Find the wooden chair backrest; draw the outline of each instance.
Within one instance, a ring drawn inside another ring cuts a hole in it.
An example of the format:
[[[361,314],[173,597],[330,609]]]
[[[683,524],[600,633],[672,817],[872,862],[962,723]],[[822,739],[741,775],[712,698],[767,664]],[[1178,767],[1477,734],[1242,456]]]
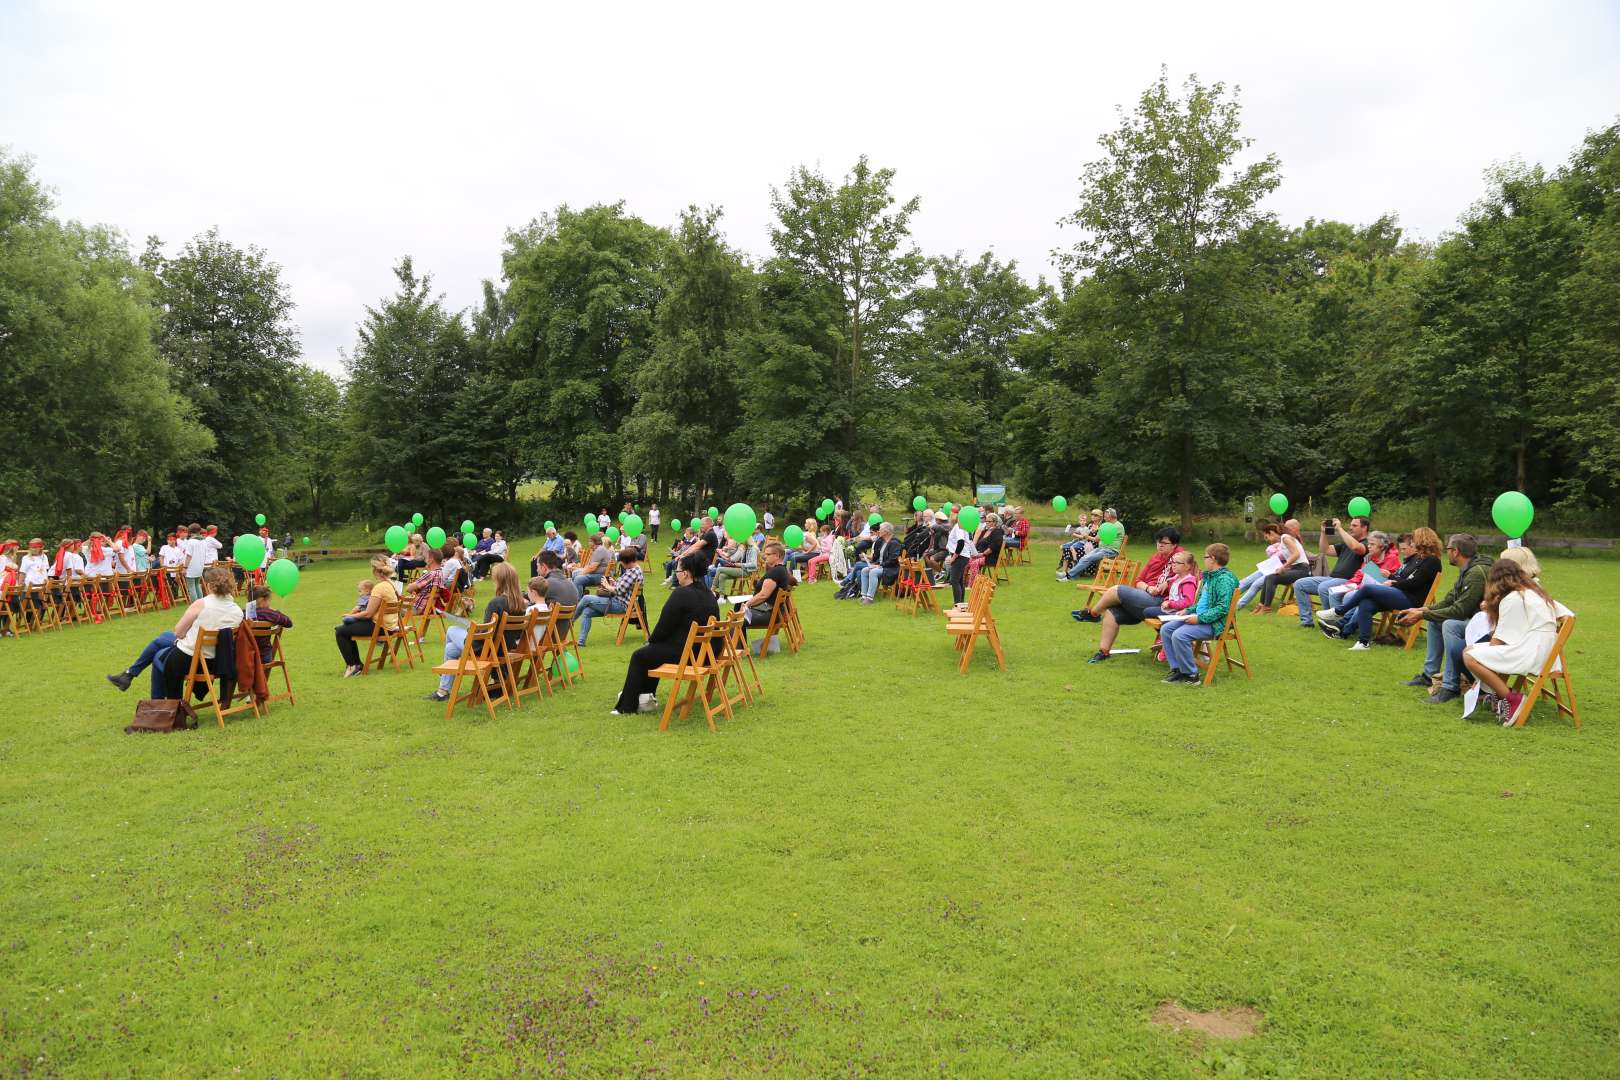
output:
[[[473,675],[476,670],[475,661],[492,661],[497,659],[497,631],[500,620],[496,618],[482,623],[470,623],[467,628],[468,632],[461,655],[457,659],[457,674]]]

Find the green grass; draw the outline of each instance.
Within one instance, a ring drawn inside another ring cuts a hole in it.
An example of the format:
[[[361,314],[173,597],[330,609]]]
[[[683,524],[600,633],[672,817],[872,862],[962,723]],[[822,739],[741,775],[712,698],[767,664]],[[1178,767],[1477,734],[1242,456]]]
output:
[[[687,1075],[1590,1076],[1620,1073],[1620,740],[1613,718],[1620,575],[1601,560],[1548,560],[1546,582],[1581,615],[1571,663],[1587,726],[1579,733],[1542,710],[1522,732],[1466,721],[1399,685],[1419,660],[1387,648],[1356,655],[1272,617],[1243,623],[1256,672],[1200,691],[1160,685],[1158,668],[1139,655],[1086,667],[1097,631],[1068,619],[1076,592],[1051,580],[1048,546],[996,596],[1010,670],[979,660],[964,678],[939,622],[831,600],[825,585],[801,592],[808,648],[764,663],[765,701],[713,734],[694,722],[658,734],[655,718],[608,718],[626,655],[599,629],[586,651],[586,686],[493,721],[465,711],[446,723],[422,672],[342,681],[329,627],[350,601],[358,563],[316,565],[286,605],[299,624],[286,638],[300,704],[184,735],[123,736],[138,690],[121,697],[102,680],[171,619],[151,616],[0,644],[3,929],[0,933],[0,1072],[10,1075]],[[1256,1037],[1206,1046],[1147,1022],[1165,998],[1196,1008],[1251,1004],[1267,1017]]]

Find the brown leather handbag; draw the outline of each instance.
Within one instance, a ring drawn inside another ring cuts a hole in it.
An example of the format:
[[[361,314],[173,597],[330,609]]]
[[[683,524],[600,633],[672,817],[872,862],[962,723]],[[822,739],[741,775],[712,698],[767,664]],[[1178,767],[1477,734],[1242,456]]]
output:
[[[125,733],[148,732],[165,732],[187,729],[187,723],[182,701],[178,699],[144,699],[137,704],[134,722],[124,728]]]

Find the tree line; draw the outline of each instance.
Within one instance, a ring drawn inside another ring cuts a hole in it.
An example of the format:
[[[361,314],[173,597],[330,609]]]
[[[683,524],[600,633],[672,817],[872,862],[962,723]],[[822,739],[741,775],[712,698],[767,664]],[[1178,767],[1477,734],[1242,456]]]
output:
[[[69,533],[131,521],[212,520],[242,526],[256,511],[304,524],[396,519],[412,510],[513,522],[631,499],[686,506],[739,498],[804,509],[827,495],[1001,482],[1033,497],[1095,492],[1132,520],[1191,517],[1255,489],[1343,500],[1456,497],[1483,507],[1504,488],[1607,526],[1620,508],[1620,122],[1590,134],[1561,166],[1496,165],[1455,231],[1430,244],[1406,239],[1393,214],[1362,225],[1320,219],[1286,227],[1264,206],[1282,171],[1242,134],[1237,92],[1193,78],[1177,89],[1162,74],[1120,118],[1080,177],[1077,209],[1054,231],[1059,277],[1032,281],[993,253],[924,255],[910,237],[920,202],[864,156],[840,179],[801,167],[771,192],[770,252],[756,259],[729,244],[721,208],[689,208],[669,227],[642,220],[620,203],[558,208],[506,233],[499,281],[485,281],[478,306],[452,311],[409,257],[396,263],[396,288],[363,311],[340,379],[301,363],[292,300],[270,255],[207,232],[172,250],[153,237],[137,258],[117,230],[59,220],[28,159],[0,154],[0,369],[7,377],[0,462],[0,527],[16,533]],[[543,504],[521,497],[532,481],[553,485]]]

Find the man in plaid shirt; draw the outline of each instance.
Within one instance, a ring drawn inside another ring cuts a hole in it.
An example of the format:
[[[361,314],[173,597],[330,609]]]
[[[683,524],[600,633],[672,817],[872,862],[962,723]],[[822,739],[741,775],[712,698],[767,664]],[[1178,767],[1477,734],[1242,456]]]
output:
[[[632,546],[622,550],[619,554],[620,567],[616,576],[609,578],[601,584],[606,595],[589,595],[581,598],[576,610],[575,618],[579,629],[577,643],[582,646],[586,643],[592,621],[597,615],[622,614],[627,611],[630,596],[644,578],[640,565],[640,550]]]

